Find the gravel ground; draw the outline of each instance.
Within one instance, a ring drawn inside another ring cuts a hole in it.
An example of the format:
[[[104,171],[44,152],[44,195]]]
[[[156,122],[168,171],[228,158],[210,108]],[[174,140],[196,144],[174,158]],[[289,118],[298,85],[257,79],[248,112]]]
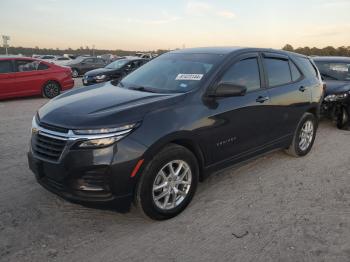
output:
[[[199,185],[197,193],[189,207],[180,215],[172,220],[157,222],[144,219],[134,207],[130,213],[123,214],[112,211],[87,208],[67,202],[48,192],[37,184],[27,165],[26,156],[30,134],[31,119],[37,109],[48,101],[42,98],[31,98],[0,102],[0,261],[181,261],[325,261],[350,261],[350,132],[337,130],[329,121],[321,122],[314,148],[308,156],[298,159],[290,157],[281,152],[270,153],[239,167],[228,169],[212,176]]]

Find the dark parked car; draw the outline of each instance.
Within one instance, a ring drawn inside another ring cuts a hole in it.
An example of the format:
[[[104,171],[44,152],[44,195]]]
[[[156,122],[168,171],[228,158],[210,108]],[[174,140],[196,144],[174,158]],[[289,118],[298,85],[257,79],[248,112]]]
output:
[[[106,67],[89,71],[84,75],[83,80],[83,85],[89,85],[112,80],[119,80],[125,76],[138,68],[148,60],[137,58],[130,58],[128,59],[120,59],[109,64]]]
[[[30,165],[39,183],[49,190],[65,198],[84,203],[112,203],[116,205],[129,204],[134,200],[144,213],[154,219],[166,219],[176,216],[189,204],[196,191],[198,181],[212,172],[269,151],[281,148],[294,156],[304,156],[311,150],[316,134],[320,102],[323,94],[323,84],[317,68],[306,56],[269,49],[231,48],[197,48],[170,52],[154,59],[127,76],[115,86],[110,82],[70,91],[44,105],[33,118],[31,146],[28,156]]]
[[[313,59],[317,66],[326,85],[325,96],[324,101],[322,105],[322,114],[331,118],[335,120],[338,128],[343,129],[349,129],[350,125],[350,58],[346,57],[314,57]]]
[[[67,63],[66,66],[68,66],[71,68],[73,77],[77,77],[91,70],[101,68],[106,66],[106,62],[101,58],[91,57],[87,57],[81,56]]]
[[[2,56],[0,59],[0,100],[9,98],[41,95],[48,98],[52,98],[60,94],[60,92],[73,88],[74,84],[70,68],[58,66],[45,61],[32,58],[13,56]]]

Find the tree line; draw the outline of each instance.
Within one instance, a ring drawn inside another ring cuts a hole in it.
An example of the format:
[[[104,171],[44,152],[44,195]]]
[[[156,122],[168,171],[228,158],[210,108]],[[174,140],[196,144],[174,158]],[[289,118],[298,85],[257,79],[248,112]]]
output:
[[[133,55],[139,51],[130,51],[122,50],[94,49],[88,47],[81,47],[77,49],[67,48],[68,49],[50,48],[42,48],[36,47],[32,48],[28,47],[16,47],[10,46],[8,49],[8,54],[15,55],[20,54],[24,56],[32,56],[33,54],[38,55],[61,55],[65,54],[80,55],[94,55],[96,56],[106,54],[111,54],[121,56]],[[161,54],[169,50],[158,50],[154,50],[145,52],[146,51],[141,52],[150,53],[154,53]],[[5,47],[0,47],[0,56],[6,53]]]
[[[65,54],[82,55],[96,55],[111,54],[121,56],[133,55],[140,51],[129,51],[117,49],[116,50],[100,49],[92,49],[88,47],[81,47],[77,49],[67,48],[69,49],[49,48],[42,48],[36,47],[32,48],[26,47],[14,47],[12,46],[8,48],[8,54],[16,55],[20,54],[26,56],[32,56],[33,54],[40,55],[61,55]],[[288,51],[290,51],[310,56],[314,55],[319,56],[346,56],[350,57],[350,46],[342,46],[337,48],[330,46],[323,48],[311,47],[299,47],[295,49],[291,44],[287,44],[281,49]],[[155,53],[160,54],[170,51],[166,50],[159,49],[157,50],[148,51],[145,53]],[[0,46],[0,54],[5,54],[5,48]]]
[[[292,45],[288,44],[281,48],[286,51],[289,51],[298,53],[309,56],[345,56],[350,57],[350,46],[342,46],[337,48],[330,46],[328,46],[323,48],[311,47],[313,48],[307,47],[299,47],[295,49],[294,49]]]

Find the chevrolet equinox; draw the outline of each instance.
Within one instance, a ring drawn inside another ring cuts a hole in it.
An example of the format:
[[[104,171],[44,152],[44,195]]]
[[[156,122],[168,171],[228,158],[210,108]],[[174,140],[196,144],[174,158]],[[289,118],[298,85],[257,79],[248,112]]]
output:
[[[323,86],[319,72],[312,61],[307,57],[297,54],[269,49],[239,48],[196,48],[170,52],[162,55],[131,73],[118,83],[109,82],[69,91],[55,98],[39,109],[32,122],[31,148],[28,154],[29,166],[42,186],[62,197],[80,203],[107,203],[116,206],[125,205],[129,208],[132,201],[149,217],[160,220],[174,217],[184,210],[195,194],[198,182],[212,172],[272,150],[285,149],[289,154],[298,157],[308,154],[314,142],[317,128],[320,103],[323,95]]]

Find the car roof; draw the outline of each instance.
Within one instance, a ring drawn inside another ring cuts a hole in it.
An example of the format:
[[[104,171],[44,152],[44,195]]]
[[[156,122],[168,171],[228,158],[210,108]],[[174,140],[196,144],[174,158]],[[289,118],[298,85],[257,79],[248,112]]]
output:
[[[181,54],[181,53],[186,54],[186,53],[195,54],[212,54],[223,55],[227,55],[231,54],[235,52],[250,52],[272,52],[287,55],[291,55],[303,57],[307,57],[306,56],[292,52],[281,50],[265,48],[240,47],[201,47],[199,48],[190,48],[171,51],[170,53]]]
[[[350,57],[331,56],[315,56],[317,57],[313,57],[311,58],[315,61],[330,62],[350,62]]]

